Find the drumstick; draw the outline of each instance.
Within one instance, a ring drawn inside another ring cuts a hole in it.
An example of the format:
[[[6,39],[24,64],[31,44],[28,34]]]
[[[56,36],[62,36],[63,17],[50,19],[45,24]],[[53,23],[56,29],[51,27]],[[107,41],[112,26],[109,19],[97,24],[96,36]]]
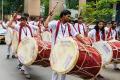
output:
[[[52,10],[50,10],[50,15],[52,15],[57,6],[59,2],[57,1],[55,6],[54,6]]]
[[[45,28],[48,28],[48,23],[50,20],[53,14],[53,13],[57,6],[59,2],[56,2],[56,5],[52,8],[54,9],[50,10],[49,16],[47,18],[44,23]]]
[[[87,25],[85,26],[88,26],[92,24],[96,19],[95,19]]]

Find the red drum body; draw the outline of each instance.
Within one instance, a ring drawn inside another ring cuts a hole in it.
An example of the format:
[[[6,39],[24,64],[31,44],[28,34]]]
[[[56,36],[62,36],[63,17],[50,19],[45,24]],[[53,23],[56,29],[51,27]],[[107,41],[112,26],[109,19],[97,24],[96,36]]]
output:
[[[87,44],[90,45],[92,45],[92,39],[88,37],[85,37],[81,39]]]
[[[112,48],[113,52],[113,54],[112,61],[115,62],[120,62],[120,41],[111,41],[109,42],[108,42]]]
[[[39,37],[35,37],[36,42],[37,40],[38,50],[38,54],[36,59],[34,63],[34,64],[39,65],[43,65],[41,66],[46,67],[50,66],[49,57],[50,57],[51,47],[51,42],[48,42],[40,40],[40,38]]]
[[[102,65],[102,59],[100,55],[96,49],[90,46],[86,46],[81,43],[75,39],[70,38],[72,37],[67,37],[69,38],[66,38],[56,43],[55,47],[53,48],[51,52],[50,61],[52,69],[59,73],[63,74],[68,73],[66,74],[71,74],[76,75],[84,79],[91,79],[97,76],[97,75],[101,69]]]
[[[18,50],[18,57],[21,63],[25,65],[30,65],[35,64],[36,65],[40,65],[44,67],[46,67],[50,66],[49,57],[51,50],[51,43],[50,42],[46,42],[42,41],[40,36],[38,36],[40,35],[36,36],[33,38],[27,38],[22,40],[19,45]]]

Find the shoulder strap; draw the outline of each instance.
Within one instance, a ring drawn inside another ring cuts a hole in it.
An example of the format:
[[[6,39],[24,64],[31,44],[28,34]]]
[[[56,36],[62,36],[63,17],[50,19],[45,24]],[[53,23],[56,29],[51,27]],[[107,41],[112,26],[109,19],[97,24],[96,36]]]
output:
[[[115,38],[117,41],[118,37],[118,33],[115,29],[116,33]]]
[[[111,28],[110,28],[108,33],[107,38],[109,38],[111,33]]]
[[[19,34],[18,44],[19,42],[20,44],[21,38],[21,34],[23,27],[24,26],[20,25]],[[33,36],[32,31],[30,27],[29,26],[28,24],[27,26],[30,31],[32,38]]]
[[[60,21],[58,21],[56,28],[55,37],[54,41],[55,39],[55,41],[54,45],[56,42],[56,40],[58,33],[60,25]]]
[[[32,31],[29,25],[27,25],[27,26],[30,31],[32,38],[33,36]]]
[[[18,40],[18,44],[19,44],[21,40],[21,36],[22,28],[23,28],[20,24],[19,35]]]
[[[71,30],[70,25],[71,24],[67,23],[68,27],[69,36],[73,36],[71,34]]]
[[[85,27],[82,23],[84,34],[86,37],[87,35],[87,31],[85,31]]]
[[[99,41],[100,40],[100,36],[99,31],[96,31],[96,41]]]
[[[78,24],[78,28],[79,34],[81,34],[80,29],[79,22]]]

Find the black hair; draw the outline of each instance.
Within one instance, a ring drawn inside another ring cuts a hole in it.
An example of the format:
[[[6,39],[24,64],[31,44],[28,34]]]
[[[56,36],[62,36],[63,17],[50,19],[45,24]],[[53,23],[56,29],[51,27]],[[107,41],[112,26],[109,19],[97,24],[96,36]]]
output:
[[[27,13],[23,13],[23,16],[28,17],[29,17],[29,14]]]
[[[36,18],[37,17],[31,16],[30,15],[30,20],[34,21]]]
[[[83,19],[83,17],[81,16],[79,16],[78,19]]]
[[[22,16],[20,20],[23,21],[21,20],[26,20],[27,22],[27,17],[23,16]]]
[[[105,32],[104,26],[105,27],[104,23],[102,29],[99,29],[98,23],[99,24],[101,22],[106,23],[104,21],[100,20],[101,21],[97,21],[95,27],[94,28],[96,31],[97,32],[100,30],[102,31],[102,34],[106,33]]]
[[[66,15],[71,15],[71,12],[68,10],[63,10],[60,14],[60,18],[61,18]]]

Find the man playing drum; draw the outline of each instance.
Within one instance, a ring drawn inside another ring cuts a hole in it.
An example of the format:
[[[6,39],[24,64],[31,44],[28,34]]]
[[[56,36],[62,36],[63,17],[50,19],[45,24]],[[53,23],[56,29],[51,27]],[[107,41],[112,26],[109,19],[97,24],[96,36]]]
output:
[[[80,41],[84,43],[84,41],[80,39],[82,38],[80,34],[79,36],[79,33],[75,31],[74,26],[73,28],[72,24],[69,23],[71,12],[67,10],[63,10],[60,14],[60,20],[56,21],[54,20],[48,23],[48,26],[49,30],[52,30],[52,48],[56,43],[57,41],[68,36],[72,36],[75,37]],[[57,72],[53,71],[52,80],[58,80],[58,76],[59,74]],[[61,80],[65,80],[65,76],[67,75],[63,74],[61,76]],[[51,14],[48,16],[49,20],[52,15]],[[47,27],[46,25],[45,27]]]
[[[118,35],[118,31],[116,30],[117,26],[117,23],[115,21],[111,21],[111,24],[109,29],[108,30],[107,39],[110,40],[119,40]],[[114,63],[114,70],[120,71],[120,70],[117,66],[117,63],[114,62],[113,65]]]
[[[24,16],[22,16],[21,19],[21,23],[18,25],[11,25],[12,21],[12,19],[9,23],[9,26],[12,28],[16,29],[19,33],[18,43],[19,43],[25,38],[29,37],[33,37],[33,33],[35,29],[38,29],[38,27],[33,25],[27,24],[27,18]],[[22,65],[21,69],[23,70],[25,75],[26,75],[26,78],[30,79],[31,78],[29,73],[28,66]]]
[[[79,17],[78,19],[78,23],[75,23],[74,27],[79,34],[83,34],[82,35],[87,37],[87,32],[88,34],[87,29],[86,25],[83,23],[83,17]]]
[[[12,42],[14,33],[14,29],[9,28],[9,24],[8,26],[9,22],[8,20],[7,22],[2,24],[4,27],[5,28],[7,29],[7,34],[5,35],[5,39],[7,46],[8,51],[7,58],[8,60],[10,56],[10,52],[12,54],[12,58],[16,58],[15,55],[15,53],[13,53],[12,49],[11,45],[12,47]],[[14,17],[12,13],[11,18],[12,19],[14,20],[12,21],[11,25],[16,25],[20,23],[18,20],[20,17],[19,18],[16,14]]]

